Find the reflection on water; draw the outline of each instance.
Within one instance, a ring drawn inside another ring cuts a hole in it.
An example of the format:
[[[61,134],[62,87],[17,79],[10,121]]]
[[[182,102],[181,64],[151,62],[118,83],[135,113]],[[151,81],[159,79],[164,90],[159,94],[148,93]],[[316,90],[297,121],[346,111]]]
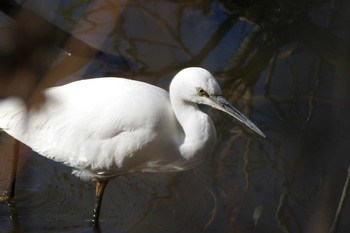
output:
[[[254,6],[225,3],[226,8],[217,3],[193,7],[192,2],[152,1],[124,1],[128,5],[118,7],[119,14],[99,14],[94,7],[103,5],[106,1],[80,1],[74,4],[70,1],[56,0],[50,6],[40,7],[41,1],[32,1],[31,9],[58,27],[55,32],[59,35],[59,29],[75,35],[62,44],[57,40],[55,52],[48,53],[58,57],[51,65],[34,58],[44,51],[26,51],[30,61],[41,64],[34,67],[20,66],[22,76],[31,72],[43,74],[40,79],[64,82],[68,80],[106,75],[118,76],[123,75],[162,86],[166,88],[173,73],[186,66],[202,66],[217,74],[226,95],[261,127],[268,137],[267,141],[255,138],[232,123],[231,119],[217,112],[211,112],[217,128],[218,142],[214,153],[199,167],[191,171],[172,174],[131,174],[113,179],[107,187],[102,207],[100,229],[94,229],[89,225],[94,201],[94,183],[79,180],[70,174],[71,169],[32,153],[22,147],[16,192],[15,205],[0,204],[0,232],[168,232],[243,232],[262,233],[327,232],[331,225],[337,208],[350,163],[349,124],[350,108],[348,58],[342,51],[348,45],[349,31],[343,24],[349,20],[344,11],[350,7],[347,3],[340,3],[335,13],[324,1],[317,1],[315,6],[309,5],[303,9],[287,1],[278,1],[282,6],[258,4]],[[347,233],[349,228],[350,204],[346,201],[340,219],[338,232]],[[99,34],[87,33],[95,11]],[[301,22],[302,14],[311,15],[310,22],[305,18]],[[314,40],[317,47],[311,42],[315,35],[325,39]],[[244,14],[240,19],[229,13]],[[271,17],[264,17],[263,12],[268,12]],[[83,40],[82,45],[77,42],[77,38]],[[343,25],[340,29],[331,25]],[[261,28],[251,23],[260,23]],[[44,67],[48,70],[35,70]]]
[[[134,174],[113,179],[107,188],[101,214],[101,232],[110,232],[110,229],[119,229],[123,232],[192,232],[201,229],[210,224],[216,216],[220,203],[211,187],[210,178],[200,170],[174,174]],[[44,232],[49,230],[56,232],[85,232],[90,229],[89,222],[91,217],[94,198],[94,187],[92,183],[84,183],[70,175],[70,170],[59,164],[50,161],[37,155],[33,155],[27,162],[27,166],[22,170],[17,184],[16,205],[11,208],[12,222],[8,217],[8,210],[6,205],[1,206],[2,220],[8,227],[25,232]]]

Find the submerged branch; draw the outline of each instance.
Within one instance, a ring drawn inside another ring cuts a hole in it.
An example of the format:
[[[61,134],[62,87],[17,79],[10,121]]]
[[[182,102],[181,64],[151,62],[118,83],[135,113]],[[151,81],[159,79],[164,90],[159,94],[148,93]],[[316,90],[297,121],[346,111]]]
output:
[[[338,208],[332,225],[329,231],[329,233],[336,233],[339,225],[339,222],[344,205],[345,202],[347,198],[349,190],[350,180],[350,165],[348,168],[348,173],[346,181],[344,185],[344,186],[341,198],[339,202]]]

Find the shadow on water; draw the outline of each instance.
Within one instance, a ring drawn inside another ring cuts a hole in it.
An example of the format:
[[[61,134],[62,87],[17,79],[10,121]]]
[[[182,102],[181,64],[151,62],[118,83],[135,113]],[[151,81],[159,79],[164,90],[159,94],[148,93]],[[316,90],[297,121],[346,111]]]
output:
[[[113,4],[108,1],[78,1],[54,0],[47,4],[41,1],[23,1],[23,7],[12,0],[0,5],[1,40],[0,53],[0,99],[10,95],[17,95],[27,100],[30,105],[43,101],[36,93],[43,88],[77,79],[104,76],[125,76],[151,83],[166,88],[175,71],[188,66],[202,66],[216,74],[226,96],[268,135],[267,141],[254,138],[225,116],[217,112],[208,112],[214,119],[218,135],[218,143],[213,154],[194,170],[180,173],[131,174],[113,179],[107,187],[102,207],[100,227],[90,227],[94,197],[94,183],[82,181],[71,175],[71,169],[42,157],[23,147],[21,151],[15,200],[13,204],[0,203],[0,232],[38,233],[43,232],[82,232],[183,233],[204,232],[271,233],[275,232],[294,233],[319,233],[328,232],[334,220],[350,163],[349,125],[350,107],[349,49],[350,42],[348,10],[350,6],[347,2],[319,0],[307,2],[266,0],[258,3],[239,1],[125,1],[121,4]],[[345,201],[339,220],[338,233],[347,233],[349,228],[350,203]],[[1,151],[1,167],[9,156]],[[0,140],[3,145],[7,140]]]

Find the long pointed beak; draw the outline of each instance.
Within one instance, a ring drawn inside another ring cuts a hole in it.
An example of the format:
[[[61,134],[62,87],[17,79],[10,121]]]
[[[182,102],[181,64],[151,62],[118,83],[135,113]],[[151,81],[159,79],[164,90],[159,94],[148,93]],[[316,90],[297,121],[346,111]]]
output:
[[[212,107],[213,107],[226,113],[232,116],[236,119],[242,124],[247,127],[254,132],[264,138],[266,138],[265,134],[252,122],[239,111],[230,104],[224,97],[220,96],[209,96],[209,98],[212,102]]]

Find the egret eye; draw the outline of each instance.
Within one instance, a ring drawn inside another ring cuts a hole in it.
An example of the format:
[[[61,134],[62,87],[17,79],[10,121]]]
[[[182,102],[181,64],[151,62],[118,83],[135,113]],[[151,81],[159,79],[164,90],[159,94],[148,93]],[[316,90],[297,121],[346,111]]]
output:
[[[198,87],[197,90],[198,95],[201,96],[209,97],[209,94],[203,89]]]

